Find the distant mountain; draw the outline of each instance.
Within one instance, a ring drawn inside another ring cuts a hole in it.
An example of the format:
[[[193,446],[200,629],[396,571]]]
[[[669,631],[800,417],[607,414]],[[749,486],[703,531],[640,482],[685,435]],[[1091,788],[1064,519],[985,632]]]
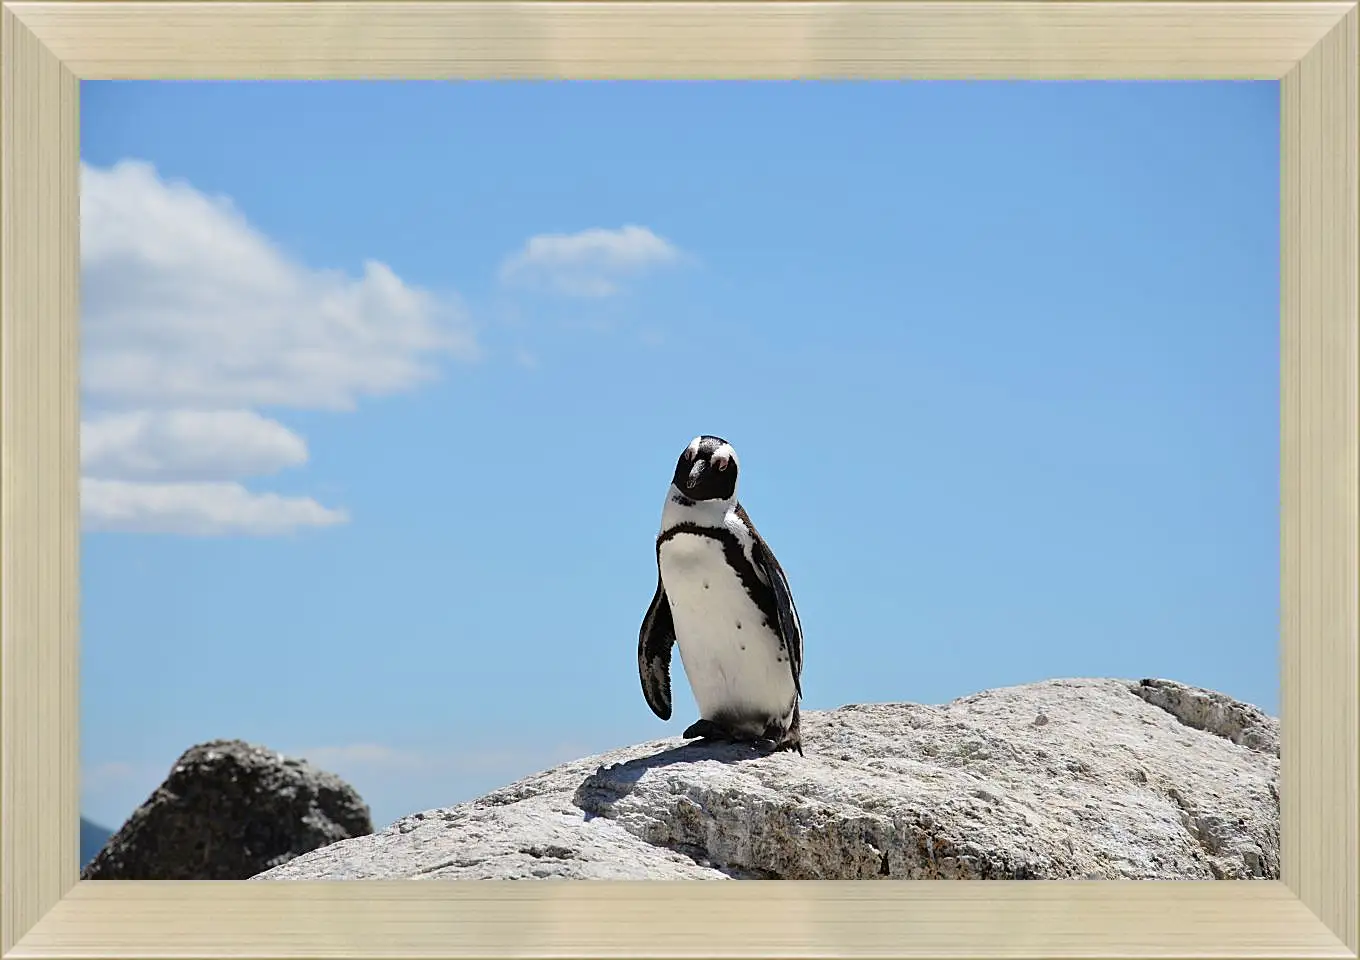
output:
[[[106,828],[93,823],[81,817],[80,822],[79,854],[80,858],[80,866],[82,870],[100,851],[114,832]]]

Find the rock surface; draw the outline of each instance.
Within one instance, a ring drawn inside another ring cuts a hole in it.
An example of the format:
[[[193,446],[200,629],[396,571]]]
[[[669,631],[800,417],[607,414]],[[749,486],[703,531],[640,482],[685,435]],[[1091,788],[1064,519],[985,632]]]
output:
[[[806,755],[756,756],[750,748],[657,741],[562,765],[456,807],[416,814],[373,836],[344,841],[294,859],[256,879],[444,878],[795,879],[1279,878],[1278,720],[1216,693],[1169,681],[1057,680],[984,692],[943,705],[865,704],[803,714]]]
[[[335,841],[372,834],[371,812],[352,787],[334,775],[264,748],[239,741],[214,741],[190,748],[176,762],[167,778],[82,871],[82,879],[147,880],[242,880]]]
[[[1188,686],[1167,680],[1145,679],[1130,686],[1134,692],[1150,703],[1170,713],[1183,723],[1198,730],[1203,730],[1252,749],[1268,751],[1278,758],[1280,754],[1279,722],[1254,706],[1237,701],[1221,693]]]

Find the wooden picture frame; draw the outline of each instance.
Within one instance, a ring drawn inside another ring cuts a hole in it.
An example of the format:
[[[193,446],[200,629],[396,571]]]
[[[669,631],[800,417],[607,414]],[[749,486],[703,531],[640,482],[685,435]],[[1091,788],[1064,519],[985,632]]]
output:
[[[3,630],[0,718],[0,953],[5,957],[832,957],[1356,957],[1360,938],[1360,660],[1360,301],[1357,290],[1360,177],[1360,12],[1348,2],[596,2],[2,2],[0,14],[0,407],[0,614]],[[1267,78],[1281,81],[1281,419],[1282,881],[1268,882],[502,883],[78,883],[78,207],[80,78],[642,77]]]

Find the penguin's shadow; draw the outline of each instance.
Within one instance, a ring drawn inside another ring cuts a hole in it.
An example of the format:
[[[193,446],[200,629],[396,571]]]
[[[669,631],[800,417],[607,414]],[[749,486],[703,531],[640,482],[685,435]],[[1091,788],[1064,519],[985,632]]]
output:
[[[749,744],[696,740],[643,757],[606,767],[602,766],[585,778],[575,791],[573,803],[584,812],[587,821],[596,816],[611,816],[613,805],[630,794],[648,771],[679,763],[690,763],[707,760],[730,764],[762,758],[769,755]]]

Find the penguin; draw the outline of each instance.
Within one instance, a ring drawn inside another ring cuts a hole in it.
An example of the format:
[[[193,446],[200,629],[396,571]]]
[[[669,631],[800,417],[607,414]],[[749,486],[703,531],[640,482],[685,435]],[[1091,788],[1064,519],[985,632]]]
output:
[[[639,630],[638,667],[644,696],[652,711],[663,721],[672,717],[670,666],[673,645],[677,647],[701,717],[684,731],[683,738],[751,744],[765,753],[794,750],[803,755],[799,713],[803,651],[802,627],[784,571],[737,498],[738,458],[732,446],[720,436],[704,435],[694,438],[679,457],[667,494],[655,546],[659,582]]]

